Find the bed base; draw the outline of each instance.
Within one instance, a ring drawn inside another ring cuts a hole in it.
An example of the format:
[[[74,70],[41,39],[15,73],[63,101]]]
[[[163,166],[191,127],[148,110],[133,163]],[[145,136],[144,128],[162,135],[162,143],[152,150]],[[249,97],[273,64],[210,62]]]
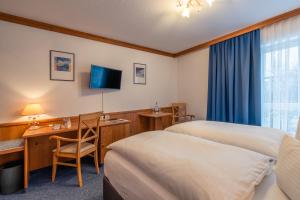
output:
[[[103,200],[124,200],[112,185],[106,176],[104,176],[103,179]]]

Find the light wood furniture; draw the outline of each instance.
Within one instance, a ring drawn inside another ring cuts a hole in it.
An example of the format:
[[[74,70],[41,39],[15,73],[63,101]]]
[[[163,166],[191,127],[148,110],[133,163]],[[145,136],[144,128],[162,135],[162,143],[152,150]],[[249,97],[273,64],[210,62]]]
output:
[[[123,134],[119,131],[125,131],[125,129],[128,129],[129,135],[132,135],[147,131],[149,130],[149,118],[141,117],[140,114],[147,113],[152,113],[152,109],[146,108],[147,109],[142,109],[108,113],[112,118],[123,119],[127,119],[127,122],[120,122],[120,125],[110,122],[100,122],[100,133],[103,132],[108,133],[111,127],[113,130],[113,135]],[[55,147],[54,143],[49,141],[49,135],[39,136],[29,135],[28,143],[29,151],[29,158],[35,158],[30,160],[29,165],[29,171],[30,171],[53,165],[52,164],[52,151]],[[0,124],[0,141],[4,141],[9,140],[18,139],[22,138],[24,133],[27,129],[29,127],[28,122],[12,122],[8,123],[4,123]],[[0,165],[13,161],[23,159],[24,155],[24,151],[18,151],[18,152],[7,154],[0,156]],[[43,126],[36,132],[32,132],[38,134],[42,132],[50,130],[52,132],[52,128],[47,126],[50,123],[62,123],[63,118],[56,118],[52,119],[47,119],[39,120],[40,126]],[[73,137],[76,133],[77,128],[75,125],[74,130],[65,129],[61,130],[57,135],[68,137]],[[163,117],[162,120],[165,127],[172,125],[172,117]],[[160,111],[165,112],[172,113],[172,107],[162,107]],[[71,117],[72,121],[72,126],[78,122],[78,116]],[[103,146],[102,149],[106,149]],[[105,124],[105,126],[101,125]]]
[[[172,103],[172,114],[173,112],[172,121],[173,124],[189,121],[193,120],[195,117],[194,115],[188,114],[187,115],[186,108],[186,103]]]
[[[52,158],[53,154],[52,150],[56,148],[56,144],[49,141],[49,136],[56,135],[76,139],[79,125],[79,118],[73,118],[71,128],[62,128],[58,130],[53,130],[53,128],[45,125],[39,129],[35,130],[26,130],[23,135],[24,141],[24,189],[28,188],[29,179],[29,175],[30,171],[47,167],[52,165]],[[113,119],[106,121],[99,121],[100,132],[101,138],[99,142],[98,148],[99,158],[100,156],[99,162],[103,163],[105,152],[104,152],[107,145],[117,140],[130,136],[130,121],[122,119]],[[92,127],[97,127],[96,123],[89,125]],[[112,138],[110,140],[105,138]]]
[[[54,182],[56,177],[57,165],[61,165],[65,166],[76,167],[77,169],[77,174],[79,186],[82,187],[83,184],[81,170],[81,158],[89,155],[94,158],[94,162],[97,174],[99,174],[98,155],[98,150],[99,128],[99,124],[101,112],[79,115],[78,132],[77,138],[75,139],[57,136],[50,136],[50,140],[56,140],[56,149],[53,150],[52,178],[52,182]],[[64,162],[59,161],[59,158],[70,158],[76,160],[76,164]],[[70,144],[61,145],[61,142],[65,142]],[[94,129],[93,124],[96,123],[96,127]]]
[[[16,139],[12,140],[0,141],[0,156],[10,154],[24,151],[24,146],[23,139]]]
[[[104,162],[105,154],[107,153],[108,149],[106,148],[108,145],[113,143],[119,140],[130,136],[130,131],[129,122],[126,124],[116,124],[112,126],[102,126],[100,130],[101,141],[100,145],[101,149],[100,163],[103,164]]]
[[[22,139],[22,136],[25,130],[26,130],[28,126],[27,122],[26,124],[18,125],[20,124],[13,122],[15,123],[4,124],[0,124],[0,142],[11,140],[20,139]],[[0,156],[0,165],[13,161],[19,160],[23,159],[23,153],[24,155],[23,148],[22,150],[6,154],[7,153],[5,153]]]
[[[149,119],[148,120],[149,126],[149,130],[153,131],[154,130],[163,130],[165,127],[163,123],[163,118],[167,117],[171,117],[172,115],[172,113],[160,112],[156,113],[152,112],[153,113],[144,113],[140,114],[141,117]]]

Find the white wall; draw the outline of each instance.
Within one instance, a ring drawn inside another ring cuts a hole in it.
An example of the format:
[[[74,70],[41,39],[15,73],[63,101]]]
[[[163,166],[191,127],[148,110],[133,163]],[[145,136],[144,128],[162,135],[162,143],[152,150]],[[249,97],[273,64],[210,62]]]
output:
[[[104,109],[106,112],[119,111],[152,107],[157,100],[160,106],[167,106],[172,102],[177,101],[177,86],[178,82],[177,67],[177,59],[125,48],[89,40],[33,28],[0,21],[0,90],[1,94],[0,101],[0,123],[13,121],[24,120],[24,118],[20,118],[20,113],[26,103],[36,102],[41,104],[50,116],[46,117],[57,117],[77,115],[81,113],[97,111],[101,109],[101,97],[99,91],[88,89],[88,84],[90,65],[95,64],[123,70],[122,85],[121,91],[109,91],[104,94]],[[76,82],[49,81],[49,50],[57,50],[75,53],[76,77]],[[147,85],[137,85],[133,84],[133,62],[143,63],[147,64]],[[189,73],[181,67],[180,71],[184,77],[179,76],[181,84]],[[196,70],[200,73],[197,78],[205,77],[206,69]],[[186,85],[180,87],[181,98],[185,96],[183,90]],[[185,59],[189,63],[185,57],[180,59],[181,66],[185,64]],[[202,80],[195,82],[202,84],[207,81]],[[187,98],[191,101],[191,96],[187,94]],[[193,66],[187,66],[187,68],[196,68]],[[193,74],[194,80],[197,74]],[[192,62],[194,65],[198,62]],[[201,97],[198,102],[201,103]],[[198,87],[194,83],[194,87]],[[200,92],[205,92],[200,89]]]
[[[208,69],[209,53],[209,49],[204,49],[179,57],[178,60],[178,97],[180,101],[187,102],[188,112],[197,116],[195,117],[202,119],[206,119],[207,103],[208,78]]]

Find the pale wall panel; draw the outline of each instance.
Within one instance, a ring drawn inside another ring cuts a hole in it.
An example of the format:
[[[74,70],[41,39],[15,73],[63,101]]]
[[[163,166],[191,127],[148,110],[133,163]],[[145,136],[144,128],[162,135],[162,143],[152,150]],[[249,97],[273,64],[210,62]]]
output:
[[[206,119],[207,103],[208,74],[209,48],[197,51],[178,58],[178,97],[180,101],[187,102],[188,110],[189,113],[195,114],[198,118],[202,119]]]
[[[1,94],[0,105],[0,123],[22,120],[25,120],[18,115],[26,103],[35,102],[41,103],[50,117],[57,117],[77,115],[80,113],[93,112],[101,109],[101,97],[99,91],[88,89],[89,72],[91,64],[102,65],[108,67],[119,69],[123,71],[122,84],[122,89],[118,91],[107,91],[104,95],[104,110],[107,112],[122,111],[153,107],[156,101],[162,106],[169,106],[171,102],[177,101],[178,84],[177,67],[177,59],[111,45],[89,40],[66,35],[14,24],[6,22],[0,22],[0,90]],[[76,65],[76,82],[49,81],[49,50],[57,50],[75,53]],[[133,62],[143,63],[147,64],[147,85],[137,85],[133,84]]]

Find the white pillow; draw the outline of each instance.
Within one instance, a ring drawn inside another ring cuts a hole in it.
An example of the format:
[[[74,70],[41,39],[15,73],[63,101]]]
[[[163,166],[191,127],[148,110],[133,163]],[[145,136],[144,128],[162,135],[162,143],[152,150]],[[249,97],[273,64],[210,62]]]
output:
[[[220,122],[210,121],[204,121],[200,120],[198,121],[192,121],[174,125],[164,130],[168,131],[173,132],[180,134],[189,135],[206,139],[221,143],[239,147],[247,149],[266,155],[277,158],[279,150],[284,135],[288,133],[278,129],[274,129],[262,127],[237,124]]]
[[[296,135],[296,139],[300,140],[300,117],[298,120],[297,130]]]
[[[277,165],[276,168],[277,183],[280,189],[292,200],[299,200],[300,198],[300,141],[296,139],[286,135],[283,139],[282,143],[280,147]]]

